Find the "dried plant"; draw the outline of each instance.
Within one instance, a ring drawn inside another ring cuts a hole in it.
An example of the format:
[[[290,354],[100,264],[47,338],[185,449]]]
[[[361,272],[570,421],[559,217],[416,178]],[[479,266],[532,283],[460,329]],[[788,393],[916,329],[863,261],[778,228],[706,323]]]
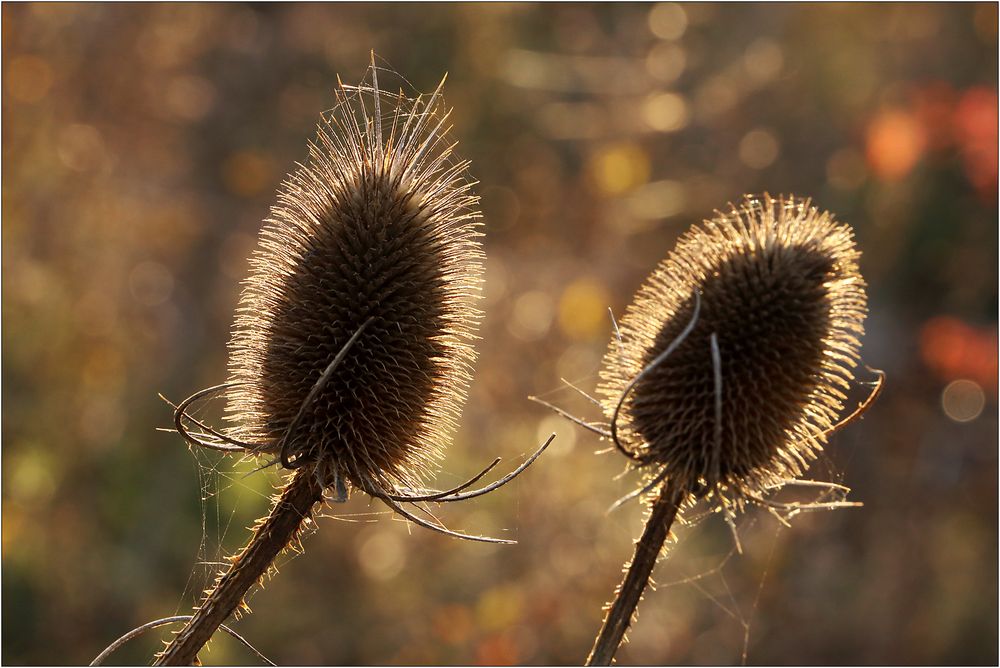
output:
[[[748,199],[742,207],[689,230],[636,294],[604,359],[598,392],[610,421],[613,440],[638,466],[652,465],[675,484],[692,491],[704,488],[727,504],[758,497],[775,484],[798,476],[821,449],[842,408],[857,360],[866,309],[865,285],[858,268],[859,255],[849,228],[795,197],[776,201],[766,196],[763,201]]]
[[[230,382],[194,394],[175,408],[175,428],[192,444],[241,455],[270,456],[268,464],[295,471],[266,516],[257,523],[251,541],[220,576],[187,623],[157,658],[157,665],[188,665],[218,628],[242,604],[245,593],[269,571],[277,554],[294,543],[328,488],[342,501],[352,487],[378,498],[410,521],[446,534],[486,542],[514,542],[454,532],[405,509],[403,504],[461,501],[493,491],[523,471],[552,440],[552,436],[518,468],[500,480],[481,489],[467,490],[498,463],[498,459],[470,481],[446,492],[424,488],[454,430],[472,373],[483,257],[477,199],[465,174],[469,163],[455,160],[439,86],[429,97],[391,94],[380,88],[373,55],[370,79],[355,87],[339,83],[336,107],[322,118],[308,158],[280,187],[277,203],[263,227],[236,315],[230,350]],[[225,397],[230,428],[219,431],[193,416],[192,408],[201,402]]]
[[[622,640],[675,518],[683,507],[703,498],[732,522],[733,514],[751,503],[790,513],[812,508],[856,505],[843,502],[802,505],[784,504],[766,498],[780,487],[794,483],[821,450],[830,434],[864,411],[877,394],[882,378],[868,399],[847,419],[837,424],[857,362],[866,308],[865,285],[858,268],[858,255],[850,228],[795,196],[775,200],[766,195],[761,199],[747,198],[742,205],[690,229],[641,287],[621,322],[605,356],[598,393],[608,422],[607,428],[584,424],[608,439],[644,476],[645,484],[615,504],[651,492],[651,507],[645,528],[587,663],[608,666]]]

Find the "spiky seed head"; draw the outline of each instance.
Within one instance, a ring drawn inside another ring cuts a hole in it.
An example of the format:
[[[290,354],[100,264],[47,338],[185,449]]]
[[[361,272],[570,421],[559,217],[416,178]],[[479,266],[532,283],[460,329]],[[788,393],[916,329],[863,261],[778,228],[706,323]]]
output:
[[[619,325],[622,340],[612,339],[603,363],[599,392],[608,416],[612,415],[627,385],[680,335],[692,318],[696,291],[700,294],[700,313],[691,332],[668,358],[645,374],[628,395],[618,417],[620,441],[642,464],[653,464],[691,491],[699,489],[727,490],[738,500],[780,480],[798,476],[821,449],[842,408],[858,356],[866,308],[865,285],[858,268],[859,255],[850,228],[795,196],[775,200],[765,194],[762,199],[746,198],[740,207],[691,228],[643,284]],[[717,394],[711,339],[713,332],[717,336],[722,390]],[[715,418],[721,402],[721,421]]]
[[[346,342],[367,320],[372,319],[298,422],[286,447],[301,461],[320,460],[356,484],[367,478],[385,489],[418,484],[440,457],[440,449],[450,438],[466,394],[475,355],[472,343],[481,315],[474,305],[480,296],[483,256],[477,199],[465,174],[467,163],[454,160],[439,87],[430,96],[406,97],[380,90],[375,66],[360,86],[338,85],[336,107],[322,116],[307,162],[287,177],[262,228],[236,315],[230,347],[230,380],[237,384],[228,394],[227,417],[235,423],[234,436],[260,445],[261,452],[274,452],[309,393]]]

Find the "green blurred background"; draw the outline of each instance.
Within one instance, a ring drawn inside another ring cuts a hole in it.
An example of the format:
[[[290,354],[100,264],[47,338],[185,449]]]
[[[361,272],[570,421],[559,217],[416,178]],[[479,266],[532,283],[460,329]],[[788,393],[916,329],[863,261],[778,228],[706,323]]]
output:
[[[845,482],[865,508],[798,516],[788,530],[762,510],[739,518],[743,556],[718,516],[684,530],[642,605],[623,663],[997,663],[997,8],[996,4],[779,5],[83,5],[3,4],[3,458],[3,663],[85,664],[118,635],[153,618],[188,612],[221,559],[242,545],[278,478],[184,446],[179,436],[153,431],[171,420],[158,391],[175,400],[225,378],[226,341],[247,258],[278,183],[304,153],[320,111],[332,107],[336,73],[349,83],[363,77],[371,49],[422,91],[450,72],[446,91],[462,156],[471,159],[487,224],[486,314],[476,380],[438,484],[452,485],[499,454],[509,468],[553,429],[557,444],[518,481],[491,497],[440,509],[449,527],[519,539],[513,548],[469,543],[408,527],[365,498],[327,509],[301,557],[283,556],[280,575],[250,598],[254,611],[235,626],[274,662],[308,664],[574,664],[584,660],[642,521],[637,502],[608,516],[605,508],[635,485],[617,454],[594,455],[606,445],[525,399],[537,393],[591,419],[595,409],[560,383],[563,376],[591,392],[610,331],[607,307],[620,316],[634,291],[686,228],[749,191],[809,195],[855,228],[871,293],[864,361],[888,371],[886,391],[864,420],[837,435],[810,475]],[[201,657],[207,663],[254,663],[244,649],[222,636]],[[114,661],[148,663],[165,631],[131,643]]]

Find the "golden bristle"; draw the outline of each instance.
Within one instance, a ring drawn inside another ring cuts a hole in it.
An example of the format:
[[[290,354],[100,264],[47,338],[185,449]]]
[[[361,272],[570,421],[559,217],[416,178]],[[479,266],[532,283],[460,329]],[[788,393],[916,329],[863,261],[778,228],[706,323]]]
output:
[[[655,466],[680,489],[727,491],[737,499],[761,492],[765,487],[800,475],[822,448],[842,409],[857,360],[866,312],[865,284],[858,269],[859,254],[849,227],[796,197],[773,199],[766,195],[761,199],[747,198],[740,207],[691,228],[645,282],[619,325],[621,339],[613,339],[604,360],[599,391],[608,416],[617,415],[617,432],[621,447],[639,463]],[[662,363],[653,363],[676,338],[678,345]],[[693,320],[687,336],[680,335]]]
[[[372,481],[382,488],[414,487],[429,473],[452,434],[465,398],[475,354],[472,343],[481,316],[476,308],[483,266],[478,201],[465,174],[467,163],[454,160],[439,88],[428,98],[413,99],[379,90],[377,67],[371,67],[371,81],[358,86],[339,85],[337,106],[321,119],[308,163],[291,174],[278,191],[278,199],[262,229],[238,308],[230,344],[228,418],[235,423],[231,436],[260,446],[258,452],[290,451],[296,462],[321,462],[360,487]],[[358,330],[362,329],[351,350],[314,399],[306,399],[331,361]]]

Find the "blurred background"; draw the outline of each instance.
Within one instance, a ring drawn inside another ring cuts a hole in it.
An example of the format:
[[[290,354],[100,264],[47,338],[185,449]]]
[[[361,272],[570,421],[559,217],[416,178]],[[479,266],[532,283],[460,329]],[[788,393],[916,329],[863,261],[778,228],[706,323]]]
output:
[[[237,629],[278,664],[580,664],[587,654],[644,515],[638,502],[606,516],[607,506],[636,485],[617,454],[594,455],[607,444],[525,399],[535,393],[593,420],[596,409],[561,383],[563,377],[592,392],[610,331],[608,307],[620,316],[635,290],[686,228],[749,192],[805,194],[855,228],[871,293],[864,360],[889,375],[883,396],[863,420],[836,436],[810,476],[847,483],[864,508],[801,515],[786,529],[766,512],[752,511],[738,519],[743,555],[718,516],[684,529],[644,601],[621,663],[684,664],[998,663],[997,272],[997,8],[996,4],[724,5],[128,5],[4,4],[2,8],[3,182],[2,555],[4,664],[85,664],[122,632],[157,617],[188,613],[222,559],[243,544],[279,478],[212,454],[189,451],[178,436],[154,431],[170,424],[171,410],[156,394],[176,400],[225,378],[226,342],[248,255],[280,181],[305,154],[320,111],[331,108],[337,73],[350,83],[364,76],[371,49],[422,91],[433,88],[444,74],[462,156],[471,159],[486,219],[486,312],[477,373],[459,432],[437,483],[454,484],[499,455],[510,468],[553,430],[556,445],[519,480],[495,495],[440,509],[449,527],[519,539],[513,548],[467,543],[409,527],[359,495],[344,506],[328,506],[301,554],[281,557],[280,575],[254,594]],[[256,662],[246,651],[222,634],[200,658],[208,664]],[[167,630],[133,641],[112,662],[148,663]]]

